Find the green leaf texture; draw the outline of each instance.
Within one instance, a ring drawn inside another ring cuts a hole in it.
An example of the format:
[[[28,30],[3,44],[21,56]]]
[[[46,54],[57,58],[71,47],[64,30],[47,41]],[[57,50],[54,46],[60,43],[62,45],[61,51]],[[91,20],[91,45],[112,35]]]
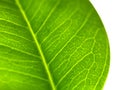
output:
[[[103,89],[104,84],[106,79],[109,68],[109,45],[106,33],[102,23],[97,13],[88,0],[0,0],[0,90],[99,90]]]

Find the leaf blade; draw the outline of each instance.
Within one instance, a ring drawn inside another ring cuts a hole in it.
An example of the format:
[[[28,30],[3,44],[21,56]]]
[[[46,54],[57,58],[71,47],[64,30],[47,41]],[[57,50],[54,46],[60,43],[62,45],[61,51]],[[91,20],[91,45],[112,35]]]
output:
[[[59,90],[69,90],[73,89],[82,90],[97,90],[102,88],[108,71],[109,66],[109,46],[105,31],[103,26],[99,18],[94,9],[88,1],[81,0],[81,1],[77,0],[73,1],[64,0],[58,1],[55,0],[46,2],[45,0],[37,1],[33,2],[33,0],[27,5],[27,1],[23,0],[16,0],[17,5],[20,9],[20,12],[16,13],[15,19],[10,19],[13,18],[11,13],[5,15],[12,18],[3,17],[2,15],[2,19],[6,19],[7,21],[14,22],[10,24],[12,25],[7,24],[9,28],[3,27],[6,23],[0,24],[0,32],[7,32],[2,30],[2,29],[10,32],[10,35],[7,35],[7,33],[0,33],[0,37],[4,37],[4,39],[0,39],[0,43],[5,45],[9,45],[10,48],[3,48],[8,52],[3,51],[0,55],[2,55],[1,60],[7,60],[13,64],[5,63],[0,64],[0,67],[8,67],[5,65],[13,66],[13,70],[20,72],[21,71],[27,75],[35,75],[38,77],[42,77],[49,80],[48,82],[44,82],[37,80],[33,80],[27,77],[15,74],[16,75],[9,77],[14,80],[15,81],[10,81],[8,78],[7,81],[13,82],[20,79],[21,85],[20,83],[15,86],[15,82],[6,88],[11,88],[11,90],[24,88],[25,89],[35,88],[37,90],[41,89],[46,90],[50,89],[54,90],[58,89]],[[13,50],[14,48],[30,54],[26,55],[25,53],[18,52]],[[5,77],[4,76],[5,72],[2,73],[4,74],[0,76],[4,82]],[[20,31],[19,26],[24,26],[24,30]],[[13,24],[17,25],[19,27],[15,28],[13,27]],[[25,77],[23,80],[16,77]],[[6,56],[8,57],[12,56],[11,59],[5,58]],[[24,80],[27,85],[22,85]],[[19,35],[19,37],[11,36],[13,35]],[[19,29],[16,31],[12,31],[11,27],[14,30]],[[24,64],[20,61],[28,62]],[[32,60],[32,62],[28,63],[29,60]],[[19,15],[21,11],[23,15]],[[32,68],[28,67],[32,64]],[[1,51],[3,46],[0,46]],[[0,89],[3,89],[3,86],[1,86]],[[19,63],[16,61],[18,58]],[[38,10],[34,9],[38,7]],[[18,21],[18,23],[14,24],[14,23]],[[11,75],[8,72],[7,75]],[[35,61],[37,63],[34,63],[34,59]],[[107,51],[105,51],[106,49],[107,47]],[[39,68],[36,70],[34,69]],[[95,78],[94,80],[93,75]],[[7,2],[7,0],[4,1]],[[26,70],[31,70],[29,71]]]

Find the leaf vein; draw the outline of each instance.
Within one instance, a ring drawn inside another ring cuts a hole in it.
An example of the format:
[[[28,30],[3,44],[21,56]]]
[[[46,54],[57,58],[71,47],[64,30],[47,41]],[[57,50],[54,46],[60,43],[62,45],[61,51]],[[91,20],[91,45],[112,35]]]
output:
[[[84,26],[87,22],[89,17],[90,17],[91,13],[88,13],[87,17],[86,18],[82,24],[75,33],[75,34],[72,35],[70,39],[65,43],[67,44],[64,44],[64,45],[56,54],[50,61],[49,63],[48,61],[48,65],[50,65],[59,54],[68,44],[70,41],[71,43],[71,41],[76,35]]]
[[[72,71],[75,66],[83,60],[85,60],[83,59],[92,53],[90,52],[85,55],[72,66],[62,77],[58,82],[56,85],[56,87],[60,84],[63,79]]]
[[[41,44],[48,39],[51,34],[52,36],[53,31],[54,32],[63,25],[64,25],[65,22],[70,19],[71,16],[72,17],[75,13],[76,12],[78,11],[76,9],[72,14],[68,16],[68,18],[61,23],[57,26],[55,27],[57,28],[55,28],[50,32],[48,36],[44,38],[44,39],[41,43]]]
[[[2,43],[0,43],[0,45],[11,49],[25,54],[35,57],[39,58],[39,56],[33,54],[22,50],[16,48]]]
[[[15,0],[17,5],[18,6],[20,10],[22,15],[23,15],[23,17],[25,20],[28,26],[30,32],[36,44],[36,46],[38,50],[40,56],[41,56],[43,64],[44,64],[45,69],[48,76],[49,81],[51,86],[53,90],[56,90],[55,84],[54,84],[52,76],[48,66],[44,55],[40,44],[39,43],[36,37],[35,33],[34,33],[30,23],[26,15],[26,14],[23,9],[19,1],[20,0]]]
[[[42,24],[38,30],[35,34],[36,35],[39,33],[44,26],[47,21],[51,16],[59,4],[60,2],[60,0],[58,0],[58,1],[51,10]]]
[[[1,21],[5,21],[14,25],[19,26],[24,28],[28,28],[27,27],[14,22],[13,21],[2,18],[0,18]]]
[[[23,72],[10,69],[11,68],[0,68],[0,70],[4,70],[10,72],[12,72],[20,74],[31,77],[41,80],[45,81],[49,81],[47,79],[40,77],[39,77],[35,75]]]
[[[18,35],[14,33],[9,32],[4,30],[5,31],[1,30],[3,31],[0,31],[2,33],[8,34],[14,36],[15,36],[28,41],[30,42],[34,42],[33,41],[22,36]]]

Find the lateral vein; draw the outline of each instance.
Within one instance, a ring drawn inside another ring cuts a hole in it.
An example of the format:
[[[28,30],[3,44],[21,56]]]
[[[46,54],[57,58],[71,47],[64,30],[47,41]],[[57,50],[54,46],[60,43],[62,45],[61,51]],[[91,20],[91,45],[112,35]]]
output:
[[[35,33],[34,33],[30,23],[21,5],[19,1],[20,0],[15,0],[15,1],[23,16],[23,17],[25,20],[28,26],[29,30],[32,35],[33,38],[35,42],[40,55],[42,59],[42,61],[44,65],[47,75],[48,73],[48,78],[52,88],[52,90],[56,90],[55,84],[54,84],[52,76],[46,61],[45,57],[41,48],[41,46],[38,41],[35,35]]]

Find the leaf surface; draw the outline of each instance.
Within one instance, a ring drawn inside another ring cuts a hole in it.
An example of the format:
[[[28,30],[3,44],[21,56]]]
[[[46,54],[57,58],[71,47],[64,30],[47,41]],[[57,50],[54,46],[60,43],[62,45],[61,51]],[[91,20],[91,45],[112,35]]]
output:
[[[60,90],[102,90],[108,72],[109,66],[109,46],[107,36],[105,30],[101,21],[97,13],[88,0],[0,0],[0,90]]]

